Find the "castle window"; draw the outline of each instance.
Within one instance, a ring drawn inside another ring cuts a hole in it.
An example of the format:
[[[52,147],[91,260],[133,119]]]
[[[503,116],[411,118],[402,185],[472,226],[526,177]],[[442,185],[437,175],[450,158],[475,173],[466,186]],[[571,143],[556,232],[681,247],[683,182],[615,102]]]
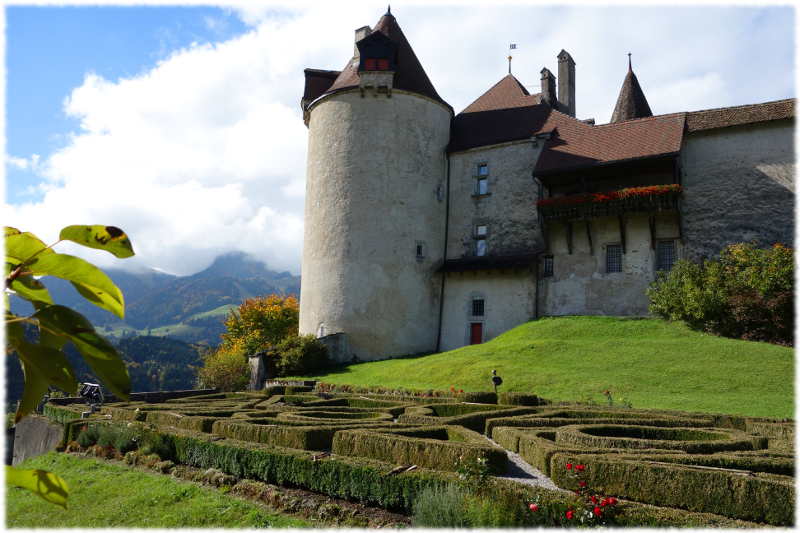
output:
[[[487,255],[487,244],[486,240],[488,232],[488,227],[485,225],[476,225],[475,228],[475,256],[483,256]]]
[[[676,248],[674,240],[663,240],[657,241],[656,256],[656,269],[660,271],[667,271],[671,270],[676,260]]]
[[[549,277],[553,276],[553,255],[548,255],[543,257],[543,268],[542,277]]]
[[[619,244],[610,244],[606,246],[606,272],[609,273],[622,272],[622,246]]]
[[[364,62],[364,69],[369,71],[373,71],[377,70],[382,71],[389,70],[389,60],[387,59],[366,58]]]
[[[484,177],[479,177],[476,182],[476,186],[475,195],[484,195],[488,194],[488,178]]]
[[[420,261],[425,258],[425,246],[423,241],[416,241],[416,258],[419,262]]]
[[[488,176],[489,172],[488,171],[488,163],[480,163],[479,165],[478,163],[477,174],[479,176]]]
[[[472,303],[472,316],[479,317],[484,317],[484,298],[473,298]]]

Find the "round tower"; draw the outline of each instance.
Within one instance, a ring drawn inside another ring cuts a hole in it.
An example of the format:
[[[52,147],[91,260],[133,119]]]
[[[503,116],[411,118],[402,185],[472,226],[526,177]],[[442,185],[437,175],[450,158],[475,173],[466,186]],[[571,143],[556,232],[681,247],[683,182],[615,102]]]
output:
[[[353,357],[369,360],[435,350],[439,325],[441,274],[435,273],[443,258],[445,222],[446,166],[452,108],[439,97],[391,13],[385,14],[372,31],[367,26],[356,31],[356,54],[341,72],[306,70],[306,89],[302,103],[309,133],[300,309],[300,333],[321,336],[343,333],[346,347],[336,355],[340,359]]]

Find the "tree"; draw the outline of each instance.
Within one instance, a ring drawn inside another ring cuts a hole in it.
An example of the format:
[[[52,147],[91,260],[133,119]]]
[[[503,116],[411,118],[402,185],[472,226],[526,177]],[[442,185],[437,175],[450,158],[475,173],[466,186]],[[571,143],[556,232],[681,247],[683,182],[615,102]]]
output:
[[[222,345],[205,357],[204,366],[199,372],[199,380],[202,385],[228,391],[240,390],[246,386],[249,380],[248,356],[278,345],[285,338],[297,335],[299,320],[299,304],[295,296],[281,296],[273,294],[265,297],[247,299],[237,309],[232,310],[225,323],[227,331],[222,336]]]
[[[103,271],[79,257],[54,252],[53,247],[63,241],[71,241],[90,248],[104,250],[122,259],[135,255],[130,242],[124,231],[113,226],[91,225],[76,225],[63,228],[56,243],[47,245],[33,234],[9,227],[5,228],[6,252],[5,276],[6,280],[5,303],[6,342],[8,354],[14,353],[19,357],[24,375],[24,391],[15,416],[15,423],[33,411],[50,386],[74,395],[78,386],[74,371],[62,349],[68,341],[72,343],[92,370],[114,394],[126,400],[130,392],[130,380],[123,361],[112,345],[97,333],[89,321],[74,310],[54,303],[47,289],[39,278],[51,276],[68,280],[80,294],[94,304],[124,319],[124,299],[121,291]],[[67,485],[59,476],[39,470],[21,470],[6,466],[7,483],[31,490],[48,501],[66,507]],[[9,294],[29,301],[34,308],[30,316],[19,316],[10,312]],[[39,337],[32,341],[26,333],[25,325],[35,328]]]

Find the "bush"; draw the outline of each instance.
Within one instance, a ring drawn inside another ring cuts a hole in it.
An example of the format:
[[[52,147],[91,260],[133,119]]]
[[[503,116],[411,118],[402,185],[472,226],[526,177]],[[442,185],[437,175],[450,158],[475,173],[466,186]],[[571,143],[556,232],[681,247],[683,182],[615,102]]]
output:
[[[211,387],[226,391],[243,390],[249,383],[250,372],[246,355],[241,343],[237,342],[232,345],[224,345],[220,347],[205,358],[203,367],[199,369],[198,375],[201,387]]]
[[[323,344],[312,334],[299,336],[295,335],[287,337],[276,346],[274,353],[276,371],[278,376],[301,375],[313,374],[323,370],[329,366],[327,347]],[[299,390],[296,386],[293,390]]]
[[[413,506],[412,527],[430,527],[467,528],[472,525],[466,515],[466,502],[468,495],[467,491],[456,484],[450,483],[443,486],[432,486],[422,490],[415,500]]]
[[[685,321],[690,327],[729,337],[771,342],[792,344],[794,329],[794,291],[793,250],[777,243],[771,249],[758,249],[750,244],[733,244],[722,251],[718,260],[711,260],[698,264],[683,260],[677,262],[669,273],[661,273],[648,290],[651,312],[666,319]]]
[[[275,345],[285,338],[298,333],[299,315],[299,301],[293,296],[280,296],[274,294],[266,297],[248,299],[236,309],[232,311],[225,323],[227,332],[222,335],[223,346],[236,345],[242,349],[244,355],[250,355],[266,349],[271,346]]]

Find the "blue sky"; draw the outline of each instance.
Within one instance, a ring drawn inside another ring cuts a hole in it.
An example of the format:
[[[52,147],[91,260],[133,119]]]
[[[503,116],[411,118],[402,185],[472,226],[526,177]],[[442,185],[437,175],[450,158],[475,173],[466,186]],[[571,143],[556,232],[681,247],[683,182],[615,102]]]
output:
[[[185,275],[206,267],[219,254],[237,249],[254,255],[275,269],[299,272],[307,134],[298,104],[303,88],[303,68],[341,69],[353,53],[353,29],[374,24],[387,9],[383,1],[352,3],[317,3],[286,7],[249,3],[237,8],[193,7],[52,7],[14,6],[6,8],[6,198],[4,222],[53,239],[61,226],[77,223],[114,224],[129,232],[138,256],[119,264],[90,251],[83,255],[106,266],[154,267]],[[755,103],[795,96],[793,7],[648,7],[613,5],[608,7],[469,4],[432,5],[404,1],[391,9],[437,90],[458,112],[506,74],[508,43],[517,43],[512,72],[535,93],[543,65],[557,73],[556,55],[564,47],[576,60],[577,116],[607,123],[627,68],[627,52],[633,52],[633,67],[655,114]]]
[[[12,6],[6,9],[7,122],[8,126],[6,153],[16,156],[46,155],[65,145],[69,134],[78,128],[79,121],[63,113],[63,102],[72,89],[81,85],[86,72],[94,72],[107,79],[129,78],[147,71],[174,51],[188,46],[193,42],[224,41],[248,29],[233,12],[221,8],[201,7],[197,8],[156,6],[142,7],[54,7]],[[7,202],[16,203],[41,197],[41,192],[25,192],[40,180],[34,171],[7,166]]]

